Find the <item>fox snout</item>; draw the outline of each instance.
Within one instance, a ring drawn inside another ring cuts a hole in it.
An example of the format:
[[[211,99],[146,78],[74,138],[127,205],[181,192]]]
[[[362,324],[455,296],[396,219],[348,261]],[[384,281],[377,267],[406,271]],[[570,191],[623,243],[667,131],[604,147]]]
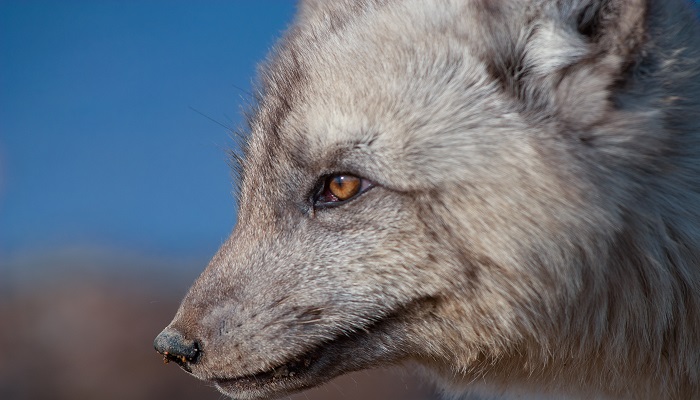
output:
[[[187,339],[181,332],[173,328],[168,327],[159,334],[154,341],[154,347],[156,351],[164,356],[164,362],[167,363],[171,361],[175,362],[188,372],[191,372],[191,365],[198,362],[201,352],[201,346],[198,340]]]

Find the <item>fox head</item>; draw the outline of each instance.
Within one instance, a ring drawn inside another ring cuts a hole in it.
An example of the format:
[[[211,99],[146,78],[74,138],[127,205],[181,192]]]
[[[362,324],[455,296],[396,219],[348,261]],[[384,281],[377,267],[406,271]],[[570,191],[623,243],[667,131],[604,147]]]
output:
[[[603,341],[624,340],[611,318],[598,312],[631,312],[631,318],[653,318],[655,314],[617,308],[610,282],[640,289],[650,277],[638,272],[629,278],[624,250],[634,251],[640,244],[626,238],[638,216],[629,210],[647,210],[644,198],[669,144],[658,105],[671,97],[661,87],[662,62],[645,54],[653,46],[679,50],[684,44],[655,41],[645,32],[653,11],[642,1],[425,1],[302,2],[298,17],[261,73],[260,96],[249,120],[250,134],[244,145],[240,172],[238,222],[231,235],[189,291],[171,324],[156,338],[156,348],[198,378],[213,382],[225,394],[246,400],[273,397],[314,386],[345,372],[410,360],[452,376],[500,379],[499,371],[508,370],[508,379],[515,381],[566,352],[574,369],[584,335],[597,350]],[[682,89],[697,91],[699,79]]]

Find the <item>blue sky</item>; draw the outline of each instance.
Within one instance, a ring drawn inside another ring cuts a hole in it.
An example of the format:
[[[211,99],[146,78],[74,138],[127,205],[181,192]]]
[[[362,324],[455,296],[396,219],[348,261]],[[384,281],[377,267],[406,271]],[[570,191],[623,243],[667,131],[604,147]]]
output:
[[[241,107],[245,106],[257,65],[293,16],[294,3],[290,1],[1,1],[0,6],[0,263],[23,255],[49,252],[66,247],[96,247],[155,255],[208,257],[216,250],[235,224],[235,208],[226,150],[234,145],[228,131],[194,110],[228,126],[241,125]]]

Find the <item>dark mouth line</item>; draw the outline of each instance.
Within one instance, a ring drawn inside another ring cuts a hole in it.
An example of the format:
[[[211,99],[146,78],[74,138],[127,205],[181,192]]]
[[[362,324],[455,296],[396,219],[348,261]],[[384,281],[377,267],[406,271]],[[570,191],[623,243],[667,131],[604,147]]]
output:
[[[232,386],[240,390],[259,388],[270,383],[300,383],[311,374],[313,369],[332,348],[343,348],[347,343],[358,340],[363,336],[371,334],[385,324],[391,322],[407,308],[416,303],[434,304],[437,298],[426,296],[399,307],[395,310],[368,324],[364,327],[356,329],[351,334],[338,334],[335,338],[325,341],[316,344],[308,350],[290,358],[290,360],[267,370],[251,374],[230,378],[215,378],[210,380],[215,383],[226,386]]]
[[[284,382],[299,381],[305,378],[318,361],[328,352],[329,347],[340,347],[346,343],[356,340],[361,336],[369,334],[374,328],[391,319],[395,316],[395,313],[390,313],[382,318],[372,322],[363,328],[357,329],[352,334],[338,334],[335,338],[318,343],[306,351],[292,357],[290,361],[285,362],[267,370],[251,374],[230,378],[215,378],[211,380],[215,383],[242,388],[247,388],[265,385],[274,382]]]
[[[331,341],[320,344],[312,350],[307,352],[300,356],[295,357],[292,361],[288,361],[270,369],[256,373],[230,378],[214,378],[213,381],[218,384],[231,385],[243,387],[251,385],[255,386],[267,384],[271,382],[283,380],[290,380],[301,377],[307,372],[314,362],[321,357],[324,347],[335,340]]]

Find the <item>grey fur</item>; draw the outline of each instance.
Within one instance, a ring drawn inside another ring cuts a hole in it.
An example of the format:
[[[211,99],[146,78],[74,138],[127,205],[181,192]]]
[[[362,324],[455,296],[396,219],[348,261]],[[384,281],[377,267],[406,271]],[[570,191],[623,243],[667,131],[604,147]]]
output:
[[[302,2],[298,17],[264,67],[243,158],[238,220],[235,230],[188,293],[169,328],[200,344],[202,356],[188,367],[196,377],[216,383],[223,392],[241,400],[275,397],[322,383],[344,372],[414,360],[453,394],[476,392],[573,398],[700,399],[700,37],[697,17],[690,5],[678,0],[615,0],[331,1]],[[321,178],[336,173],[351,173],[374,182],[376,186],[339,207],[316,209],[310,200]]]

